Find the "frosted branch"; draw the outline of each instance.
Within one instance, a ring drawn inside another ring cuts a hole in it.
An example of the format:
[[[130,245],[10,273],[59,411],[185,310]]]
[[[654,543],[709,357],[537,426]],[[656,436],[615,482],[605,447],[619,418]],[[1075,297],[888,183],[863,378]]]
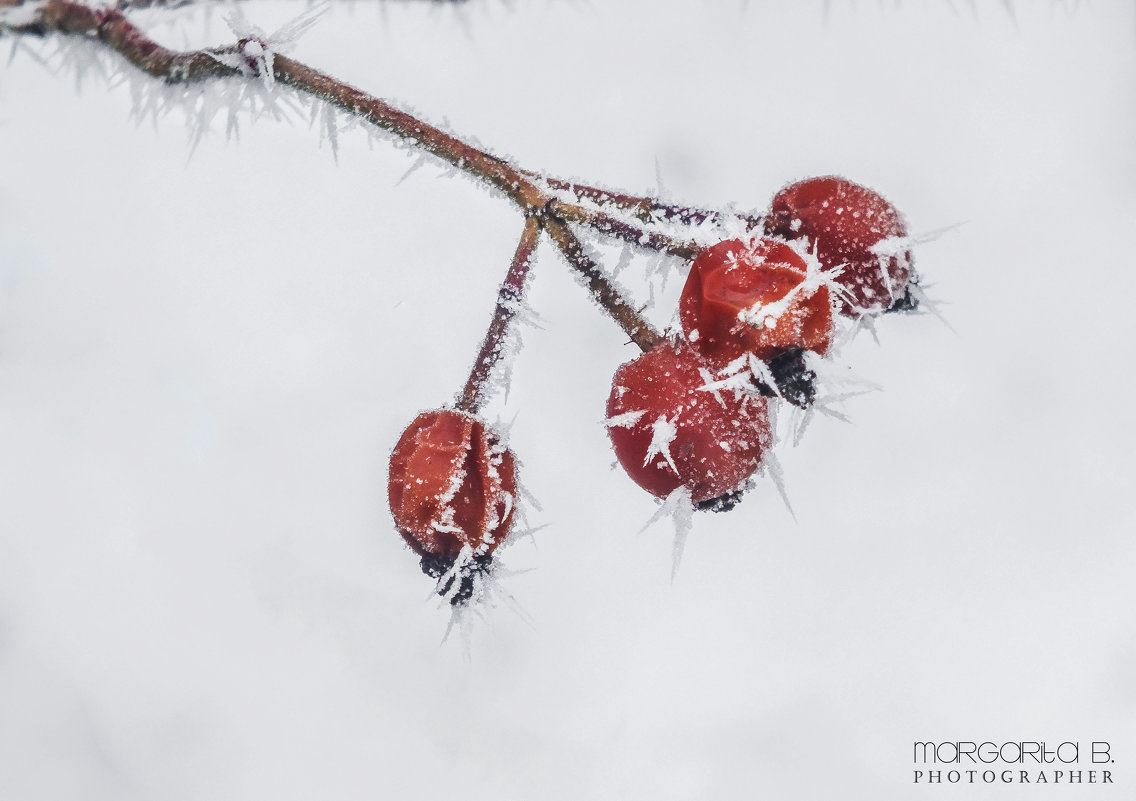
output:
[[[76,0],[48,0],[37,7],[29,22],[0,24],[0,32],[39,36],[55,33],[79,37],[107,46],[140,70],[169,84],[191,84],[219,78],[263,80],[269,89],[275,82],[316,98],[356,118],[364,120],[488,184],[514,202],[530,220],[536,217],[568,261],[582,276],[591,294],[641,348],[648,349],[661,340],[659,334],[643,319],[587,254],[567,222],[585,225],[602,234],[616,236],[639,247],[691,258],[698,253],[698,246],[576,204],[554,198],[540,183],[550,187],[571,186],[586,195],[590,188],[536,176],[470,144],[390,104],[271,49],[271,36],[262,41],[254,34],[242,37],[236,44],[204,50],[177,52],[159,45],[128,20],[120,8],[94,8]],[[660,209],[666,218],[670,207],[644,198],[646,210]],[[694,222],[702,212],[690,209],[686,218],[677,210],[670,216]],[[613,195],[621,209],[631,202],[631,195]],[[25,6],[24,0],[0,0],[0,7]]]
[[[458,409],[475,415],[485,399],[485,389],[495,367],[502,357],[510,324],[523,302],[526,280],[538,241],[540,229],[539,219],[533,215],[527,219],[509,270],[499,291],[495,312],[472,370],[457,404]]]

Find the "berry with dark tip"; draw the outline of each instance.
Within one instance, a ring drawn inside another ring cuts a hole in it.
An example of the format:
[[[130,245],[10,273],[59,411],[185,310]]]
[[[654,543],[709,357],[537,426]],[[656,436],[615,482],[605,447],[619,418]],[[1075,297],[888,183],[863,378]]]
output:
[[[449,409],[422,412],[405,430],[395,446],[390,461],[388,496],[396,527],[409,546],[423,558],[423,568],[427,573],[443,564],[452,565],[466,546],[476,556],[492,554],[508,534],[513,518],[517,488],[515,458],[498,436],[475,416]]]

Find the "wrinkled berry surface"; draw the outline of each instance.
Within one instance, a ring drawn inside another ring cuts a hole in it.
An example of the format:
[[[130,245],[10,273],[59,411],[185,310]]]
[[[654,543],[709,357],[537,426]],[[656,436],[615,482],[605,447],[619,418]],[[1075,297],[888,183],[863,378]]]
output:
[[[461,412],[443,409],[421,413],[402,434],[391,454],[388,493],[391,511],[398,529],[411,548],[421,555],[454,560],[466,544],[477,554],[490,554],[507,535],[512,521],[516,491],[515,461],[513,455],[479,419]]]
[[[688,340],[705,359],[720,367],[747,353],[752,353],[766,361],[786,348],[798,348],[824,354],[831,343],[832,313],[829,291],[825,285],[793,291],[805,280],[808,266],[803,257],[784,242],[765,238],[750,241],[728,240],[707,248],[693,263],[681,296],[679,310],[681,324]]]

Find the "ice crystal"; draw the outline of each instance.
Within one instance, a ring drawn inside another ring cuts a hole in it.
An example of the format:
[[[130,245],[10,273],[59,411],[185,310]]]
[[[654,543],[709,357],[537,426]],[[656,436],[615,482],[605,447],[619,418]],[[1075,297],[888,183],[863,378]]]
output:
[[[604,422],[607,427],[618,427],[629,428],[635,425],[642,416],[646,413],[645,410],[635,410],[607,418]]]
[[[274,60],[276,55],[290,52],[300,38],[329,8],[330,4],[325,2],[302,13],[271,34],[267,34],[259,27],[250,23],[240,8],[236,7],[224,18],[230,29],[239,39],[238,50],[205,51],[214,59],[246,76],[260,76],[268,88],[275,83]]]
[[[669,494],[661,503],[659,508],[644,525],[641,530],[642,532],[664,517],[670,517],[674,527],[674,539],[672,547],[672,567],[671,580],[674,581],[680,565],[688,536],[693,527],[693,515],[692,490],[685,486],[680,486]]]
[[[471,654],[473,629],[475,620],[487,621],[486,610],[505,606],[531,627],[532,619],[512,594],[503,585],[504,580],[529,571],[507,569],[496,555],[491,561],[480,561],[468,545],[463,547],[452,567],[437,579],[436,589],[430,596],[440,596],[439,605],[450,605],[450,616],[442,638],[443,643],[447,642],[454,630],[459,632],[463,650],[468,658]]]
[[[677,476],[679,472],[669,448],[678,434],[674,421],[667,420],[665,416],[660,415],[652,425],[652,438],[647,449],[643,464],[648,465],[653,458],[661,455]]]
[[[847,265],[841,264],[825,269],[816,256],[815,243],[811,252],[800,239],[786,243],[803,258],[806,264],[805,278],[777,300],[765,303],[759,302],[739,312],[738,317],[740,321],[756,329],[773,328],[781,317],[787,313],[792,303],[799,297],[810,297],[823,287],[827,287],[830,293],[830,302],[852,299],[847,290],[835,280],[844,272]],[[750,240],[751,245],[757,240]]]

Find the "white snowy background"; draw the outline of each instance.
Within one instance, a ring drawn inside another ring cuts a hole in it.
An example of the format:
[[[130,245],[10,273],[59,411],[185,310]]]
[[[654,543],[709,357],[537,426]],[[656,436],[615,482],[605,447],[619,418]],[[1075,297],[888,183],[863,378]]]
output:
[[[846,403],[852,425],[820,417],[799,446],[779,449],[796,521],[766,481],[729,515],[698,514],[676,582],[670,583],[671,533],[664,523],[638,533],[657,505],[616,469],[601,422],[612,371],[636,351],[594,307],[551,248],[542,247],[530,298],[545,327],[526,330],[511,394],[489,410],[507,422],[544,530],[501,553],[518,606],[486,609],[469,642],[440,642],[449,617],[393,528],[385,500],[387,455],[416,412],[446,403],[465,379],[522,225],[510,204],[431,161],[397,185],[417,156],[355,130],[341,134],[338,165],[307,119],[242,121],[239,141],[226,141],[222,116],[191,156],[181,112],[135,126],[129,85],[47,70],[24,52],[0,71],[0,799],[35,799],[1016,799],[1037,797],[1029,786],[912,786],[913,740],[1110,740],[1115,786],[1049,787],[1053,799],[1131,798],[1136,786],[1136,664],[1132,349],[1136,166],[1136,10],[1126,1],[963,3],[477,1],[454,7],[384,1],[335,6],[298,45],[295,56],[533,168],[638,192],[705,205],[761,209],[784,182],[834,172],[881,189],[920,233],[960,224],[916,254],[951,329],[932,316],[889,317],[845,350],[843,362],[884,389]],[[153,36],[175,48],[231,42],[219,9],[135,14]],[[246,15],[269,31],[304,8],[297,2],[245,3]],[[642,303],[649,297],[646,257],[619,277]],[[666,324],[682,274],[677,266],[651,315]],[[59,66],[55,39],[30,49]]]

